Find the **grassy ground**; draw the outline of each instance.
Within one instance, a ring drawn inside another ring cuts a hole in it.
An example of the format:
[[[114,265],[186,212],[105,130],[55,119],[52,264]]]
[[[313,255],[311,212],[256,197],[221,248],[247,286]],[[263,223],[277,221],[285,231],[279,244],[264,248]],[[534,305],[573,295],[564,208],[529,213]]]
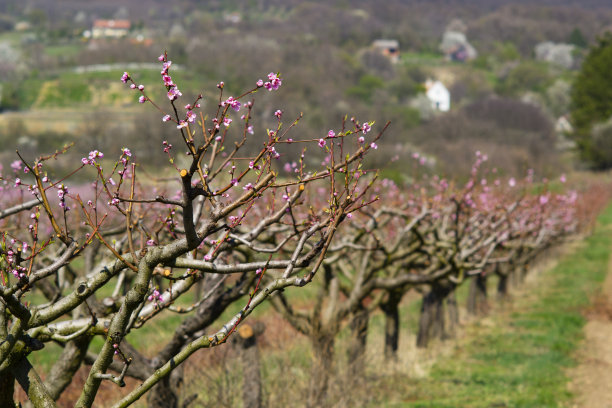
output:
[[[435,365],[426,379],[403,381],[396,378],[392,385],[383,381],[382,387],[390,392],[381,405],[388,407],[547,407],[568,406],[572,395],[567,390],[566,369],[575,364],[573,355],[582,337],[582,328],[585,322],[582,312],[606,275],[610,248],[612,241],[609,227],[612,223],[612,206],[601,215],[596,232],[578,246],[572,253],[562,258],[556,267],[543,273],[529,289],[515,296],[514,304],[492,318],[484,320],[468,329],[466,341],[461,341],[450,357],[440,361]]]

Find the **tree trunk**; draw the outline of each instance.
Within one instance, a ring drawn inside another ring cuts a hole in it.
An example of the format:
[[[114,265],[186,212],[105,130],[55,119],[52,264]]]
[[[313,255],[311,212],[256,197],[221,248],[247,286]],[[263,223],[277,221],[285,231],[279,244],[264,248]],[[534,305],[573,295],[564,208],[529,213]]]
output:
[[[501,271],[498,273],[497,296],[502,303],[508,299],[509,291],[509,281],[507,271]]]
[[[467,312],[472,315],[477,316],[481,316],[486,315],[488,310],[487,299],[487,278],[483,274],[479,274],[471,279],[469,288],[467,306]]]
[[[14,395],[14,387],[15,379],[11,373],[7,371],[6,373],[0,374],[0,407],[17,407],[13,399]]]
[[[417,336],[417,347],[421,348],[425,348],[433,338],[444,338],[445,334],[445,315],[444,300],[450,294],[454,288],[453,284],[449,282],[441,283],[437,282],[431,285],[431,290],[424,295],[421,310],[421,314],[419,322],[419,330]]]
[[[449,320],[448,329],[446,334],[448,338],[455,338],[458,325],[459,325],[459,313],[455,290],[453,290],[448,295],[446,300],[446,304]]]
[[[329,383],[329,379],[333,369],[334,349],[334,336],[328,334],[320,333],[317,335],[313,335],[311,339],[313,350],[313,362],[310,383],[307,408],[321,408],[329,406],[329,402],[327,398]]]
[[[171,372],[171,374],[163,378],[153,387],[151,389],[147,397],[147,406],[158,408],[178,408],[179,404],[178,391],[174,386],[174,382],[172,377],[174,373],[178,371],[181,366]]]
[[[367,309],[361,305],[359,308],[353,315],[350,324],[351,336],[348,348],[349,375],[354,379],[361,377],[364,369],[369,319],[369,313]]]
[[[385,317],[385,339],[384,354],[386,359],[389,360],[396,357],[399,343],[399,304],[403,295],[403,291],[389,291],[387,300],[380,305]]]
[[[246,323],[240,326],[236,339],[236,343],[240,351],[240,355],[243,377],[242,395],[243,399],[243,408],[260,408],[263,406],[262,399],[262,388],[259,349],[258,350],[257,338],[264,330],[264,325],[260,321],[251,326]]]
[[[26,357],[22,357],[18,362],[13,365],[10,369],[11,373],[26,393],[29,400],[35,408],[57,408],[57,405],[42,382],[39,376],[29,362]]]
[[[52,398],[57,401],[61,394],[72,381],[75,374],[81,365],[87,353],[87,350],[91,341],[92,337],[88,336],[82,336],[66,343],[62,352],[55,364],[52,367],[47,378],[47,387]]]

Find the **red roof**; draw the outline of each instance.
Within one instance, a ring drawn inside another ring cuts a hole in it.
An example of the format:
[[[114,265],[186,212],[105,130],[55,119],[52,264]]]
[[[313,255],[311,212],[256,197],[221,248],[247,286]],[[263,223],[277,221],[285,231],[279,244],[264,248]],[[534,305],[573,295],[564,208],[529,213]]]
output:
[[[95,28],[105,28],[126,29],[130,29],[131,23],[129,20],[95,20],[93,26]]]

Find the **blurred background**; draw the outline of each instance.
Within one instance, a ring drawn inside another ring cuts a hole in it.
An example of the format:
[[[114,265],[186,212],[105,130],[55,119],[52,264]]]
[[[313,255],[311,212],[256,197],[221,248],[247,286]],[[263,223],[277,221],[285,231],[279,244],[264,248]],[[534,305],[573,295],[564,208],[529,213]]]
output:
[[[384,166],[384,175],[398,181],[407,177],[418,153],[421,168],[459,177],[469,171],[476,150],[484,152],[501,174],[523,175],[531,167],[540,175],[550,177],[575,168],[606,169],[612,162],[612,143],[607,135],[612,133],[610,88],[605,86],[607,71],[594,62],[595,71],[582,76],[588,57],[597,51],[605,54],[612,15],[612,4],[603,0],[534,0],[526,1],[472,0],[300,1],[286,0],[212,1],[110,0],[0,0],[0,162],[6,166],[13,158],[16,147],[31,157],[51,152],[72,140],[76,145],[71,151],[77,158],[93,148],[113,154],[125,145],[137,153],[141,162],[163,160],[161,141],[175,137],[174,125],[162,124],[160,111],[137,103],[138,96],[118,80],[125,70],[166,108],[156,57],[166,50],[174,64],[173,77],[189,103],[199,92],[204,94],[204,110],[217,107],[217,82],[225,81],[227,95],[237,95],[270,72],[280,72],[285,83],[278,93],[258,93],[254,121],[256,131],[253,141],[265,137],[265,128],[275,126],[274,110],[282,108],[287,124],[304,111],[298,131],[301,137],[321,138],[330,129],[339,129],[344,116],[376,121],[378,129],[388,120],[392,124],[370,166]],[[606,92],[594,98],[588,87]],[[587,91],[578,92],[582,80]]]

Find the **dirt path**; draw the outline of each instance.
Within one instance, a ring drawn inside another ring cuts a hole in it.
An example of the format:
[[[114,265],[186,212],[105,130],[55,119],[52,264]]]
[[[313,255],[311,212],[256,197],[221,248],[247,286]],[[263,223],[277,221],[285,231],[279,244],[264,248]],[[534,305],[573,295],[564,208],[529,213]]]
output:
[[[579,366],[570,372],[571,383],[569,389],[576,394],[573,407],[580,408],[612,408],[612,258],[608,266],[608,274],[603,286],[601,294],[595,301],[593,306],[588,311],[587,315],[588,321],[584,329],[585,338],[582,346],[578,353],[579,361]]]

